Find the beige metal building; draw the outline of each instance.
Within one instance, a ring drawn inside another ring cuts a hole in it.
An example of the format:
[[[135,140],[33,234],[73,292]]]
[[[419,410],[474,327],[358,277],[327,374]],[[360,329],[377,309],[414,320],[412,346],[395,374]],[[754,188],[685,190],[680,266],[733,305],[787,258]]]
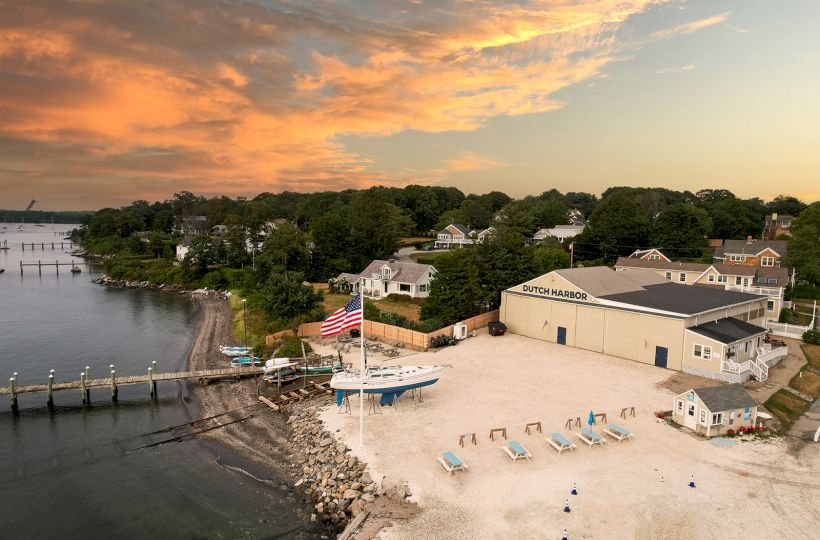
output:
[[[768,377],[768,367],[787,354],[786,348],[772,350],[763,338],[767,330],[761,326],[765,316],[766,298],[752,294],[702,287],[690,287],[673,283],[651,270],[638,269],[618,273],[605,266],[556,270],[502,292],[500,318],[512,333],[730,382],[742,382],[753,376],[762,381]]]

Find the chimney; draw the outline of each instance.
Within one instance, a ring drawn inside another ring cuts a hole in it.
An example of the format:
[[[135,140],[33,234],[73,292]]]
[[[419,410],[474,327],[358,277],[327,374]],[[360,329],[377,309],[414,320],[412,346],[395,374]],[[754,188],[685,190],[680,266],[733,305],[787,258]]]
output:
[[[771,221],[774,222],[777,220],[778,214],[776,213],[772,213]]]
[[[753,242],[753,237],[751,236],[747,236],[746,243],[747,245],[751,245]]]
[[[396,261],[397,260],[392,258],[388,260],[388,263],[393,264],[395,264]]]

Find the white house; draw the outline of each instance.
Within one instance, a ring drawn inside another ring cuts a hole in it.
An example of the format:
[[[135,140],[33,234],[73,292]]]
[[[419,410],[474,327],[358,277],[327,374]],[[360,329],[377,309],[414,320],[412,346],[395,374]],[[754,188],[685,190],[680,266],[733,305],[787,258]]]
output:
[[[391,294],[401,294],[416,298],[426,298],[429,294],[430,284],[436,273],[435,268],[430,265],[413,263],[399,262],[394,259],[388,260],[373,260],[360,274],[342,273],[336,278],[338,282],[345,280],[350,284],[351,292],[355,294],[362,291],[365,296],[372,299],[379,299]]]
[[[737,432],[739,428],[748,428],[756,426],[758,404],[746,391],[740,383],[721,386],[702,388],[694,388],[676,396],[673,412],[673,421],[706,437],[723,435],[730,429]]]
[[[572,238],[582,233],[585,227],[582,225],[557,225],[552,228],[543,228],[539,230],[533,235],[532,242],[535,243],[542,242],[549,238],[555,238],[562,242],[568,238]]]
[[[175,255],[177,260],[181,262],[185,257],[189,250],[191,245],[191,238],[186,238],[176,246]]]

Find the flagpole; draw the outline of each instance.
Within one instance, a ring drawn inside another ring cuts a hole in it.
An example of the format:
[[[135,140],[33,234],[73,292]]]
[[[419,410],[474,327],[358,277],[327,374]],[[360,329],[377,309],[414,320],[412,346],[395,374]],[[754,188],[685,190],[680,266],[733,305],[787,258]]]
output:
[[[365,350],[364,327],[364,303],[363,292],[360,291],[360,295],[362,313],[360,331],[360,347],[361,351],[360,366],[360,430],[359,443],[360,447],[363,447],[363,430],[364,426],[363,417],[363,389],[365,365]]]

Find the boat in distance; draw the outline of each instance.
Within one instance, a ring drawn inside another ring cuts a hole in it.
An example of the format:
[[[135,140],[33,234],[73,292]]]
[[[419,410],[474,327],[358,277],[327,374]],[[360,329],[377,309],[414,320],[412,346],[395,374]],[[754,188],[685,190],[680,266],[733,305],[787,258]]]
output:
[[[236,357],[245,356],[249,355],[252,351],[252,347],[238,347],[220,346],[220,352],[225,355],[231,357]]]
[[[445,366],[432,365],[434,366],[395,366],[373,367],[367,368],[363,381],[360,380],[359,370],[353,369],[334,373],[331,379],[330,387],[336,390],[337,403],[340,407],[345,393],[358,393],[362,386],[364,393],[383,395],[380,400],[381,405],[391,404],[394,399],[406,391],[431,385],[438,381]]]
[[[263,364],[260,357],[241,356],[234,358],[231,362],[231,367],[249,367],[252,361],[254,366],[259,366]]]

